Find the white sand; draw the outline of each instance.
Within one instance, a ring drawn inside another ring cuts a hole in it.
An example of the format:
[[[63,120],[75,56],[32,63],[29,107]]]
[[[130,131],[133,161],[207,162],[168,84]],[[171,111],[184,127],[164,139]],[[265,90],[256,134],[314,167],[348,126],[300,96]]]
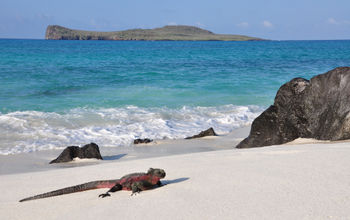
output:
[[[195,153],[171,156],[105,163],[95,165],[37,172],[6,175],[0,175],[0,215],[1,219],[161,219],[343,219],[350,219],[350,143],[288,145],[249,149],[239,149]],[[166,186],[143,192],[136,196],[130,196],[130,192],[125,191],[113,193],[111,197],[102,199],[97,196],[106,189],[94,190],[37,200],[19,203],[22,198],[49,191],[94,180],[118,178],[124,174],[140,171],[145,171],[150,167],[157,167],[165,169],[167,175],[163,182],[167,183]]]

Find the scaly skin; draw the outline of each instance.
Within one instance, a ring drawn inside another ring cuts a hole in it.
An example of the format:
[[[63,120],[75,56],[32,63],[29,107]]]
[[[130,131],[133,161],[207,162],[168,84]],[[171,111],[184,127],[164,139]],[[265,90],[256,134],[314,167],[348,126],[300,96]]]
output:
[[[103,198],[110,195],[109,192],[115,192],[121,190],[127,190],[132,191],[132,195],[141,191],[150,189],[156,186],[161,186],[162,184],[160,181],[160,179],[164,178],[166,174],[164,170],[160,169],[156,169],[150,168],[147,173],[135,173],[129,174],[124,176],[119,179],[94,181],[78,185],[65,188],[34,196],[23,199],[18,202],[21,202],[50,197],[66,194],[78,192],[95,189],[104,188],[111,188],[105,193],[98,196]]]

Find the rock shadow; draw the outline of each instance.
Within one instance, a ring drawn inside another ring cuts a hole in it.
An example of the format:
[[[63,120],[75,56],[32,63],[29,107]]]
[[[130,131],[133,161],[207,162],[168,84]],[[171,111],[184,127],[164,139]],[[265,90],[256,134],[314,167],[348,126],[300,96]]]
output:
[[[117,155],[107,156],[103,156],[103,160],[116,160],[120,159],[128,154],[119,154]]]

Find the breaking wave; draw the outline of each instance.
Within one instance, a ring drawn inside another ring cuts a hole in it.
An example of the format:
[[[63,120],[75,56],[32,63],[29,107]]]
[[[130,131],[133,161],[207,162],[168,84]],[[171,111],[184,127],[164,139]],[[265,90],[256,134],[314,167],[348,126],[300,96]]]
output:
[[[169,139],[175,139],[182,138],[196,134],[203,130],[213,127],[217,133],[222,134],[228,133],[239,127],[250,125],[253,120],[263,111],[262,107],[256,106],[246,106],[224,105],[213,107],[191,107],[185,106],[178,109],[171,109],[166,107],[160,108],[142,108],[134,106],[129,106],[122,108],[94,109],[79,108],[73,109],[64,113],[56,113],[33,111],[20,111],[3,114],[0,113],[0,154],[4,155],[52,149],[61,149],[71,145],[82,145],[87,143],[94,142],[101,146],[105,147],[130,146],[134,138]]]

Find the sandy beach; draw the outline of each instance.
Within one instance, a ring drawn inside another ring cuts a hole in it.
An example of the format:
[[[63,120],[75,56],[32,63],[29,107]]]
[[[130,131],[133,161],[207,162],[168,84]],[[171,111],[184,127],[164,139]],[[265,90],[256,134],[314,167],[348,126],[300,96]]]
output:
[[[294,144],[248,149],[232,149],[143,158],[135,160],[112,161],[68,168],[0,175],[0,186],[2,193],[0,200],[0,216],[4,219],[142,219],[301,219],[348,219],[350,215],[350,176],[349,172],[350,162],[348,156],[350,152],[350,142],[300,144],[299,140]],[[114,192],[110,198],[98,198],[99,194],[104,193],[106,189],[93,190],[20,203],[19,200],[26,197],[90,181],[104,179],[114,179],[133,172],[146,172],[149,167],[164,169],[167,174],[164,180],[165,186],[142,192],[133,197],[129,191]],[[203,139],[198,142],[220,143],[220,137],[213,142],[209,139]],[[184,142],[182,147],[192,147]]]
[[[247,1],[180,1],[175,2],[127,1],[64,1],[46,3],[41,1],[5,0],[1,3],[0,26],[0,220],[125,220],[161,219],[180,220],[350,220],[350,16],[348,12],[350,1],[341,1],[336,4],[332,1],[293,1],[293,5],[281,2]]]

